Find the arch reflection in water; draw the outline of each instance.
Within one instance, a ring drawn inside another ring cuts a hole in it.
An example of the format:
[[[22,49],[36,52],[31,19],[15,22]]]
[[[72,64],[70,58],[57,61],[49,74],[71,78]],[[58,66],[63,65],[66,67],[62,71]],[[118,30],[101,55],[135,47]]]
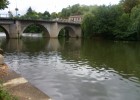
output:
[[[2,48],[6,49],[7,52],[12,52],[21,51],[19,52],[25,51],[36,52],[44,50],[51,51],[58,51],[62,50],[69,45],[73,47],[69,50],[74,49],[79,49],[81,46],[81,39],[77,39],[71,38],[68,39],[64,38],[59,39],[53,38],[46,38],[30,37],[26,37],[28,38],[16,39],[11,39],[7,40],[3,38],[2,39],[2,43],[1,41]],[[74,44],[72,43],[75,42]]]

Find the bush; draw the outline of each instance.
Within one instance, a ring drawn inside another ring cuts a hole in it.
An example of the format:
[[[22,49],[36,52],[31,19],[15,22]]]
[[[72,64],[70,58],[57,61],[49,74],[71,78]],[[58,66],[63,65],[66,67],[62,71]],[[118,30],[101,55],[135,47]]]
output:
[[[11,95],[5,90],[3,88],[1,84],[0,85],[0,100],[17,100],[17,98]]]
[[[91,14],[86,14],[83,19],[82,24],[83,36],[86,37],[91,37],[95,31],[94,32],[95,21],[95,17]]]

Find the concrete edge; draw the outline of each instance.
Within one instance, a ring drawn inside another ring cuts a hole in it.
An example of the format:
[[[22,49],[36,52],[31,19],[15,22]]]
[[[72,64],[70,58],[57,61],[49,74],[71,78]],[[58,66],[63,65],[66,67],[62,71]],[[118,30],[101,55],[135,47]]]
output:
[[[30,83],[25,78],[18,74],[14,71],[10,69],[9,68],[6,64],[3,64],[0,68],[0,79],[3,83],[3,87],[10,93],[13,95],[14,95],[20,100],[52,100],[49,96],[44,93],[36,87]]]

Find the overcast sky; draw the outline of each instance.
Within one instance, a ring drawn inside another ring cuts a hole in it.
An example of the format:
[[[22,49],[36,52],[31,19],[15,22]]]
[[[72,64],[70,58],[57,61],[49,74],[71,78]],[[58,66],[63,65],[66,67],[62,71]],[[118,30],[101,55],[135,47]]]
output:
[[[84,4],[85,5],[95,5],[95,4],[99,5],[106,4],[104,5],[114,4],[118,4],[120,0],[9,0],[10,4],[8,7],[10,8],[4,10],[0,10],[0,14],[3,14],[8,13],[9,10],[12,11],[12,12],[15,16],[16,11],[15,13],[16,4],[18,9],[19,9],[18,13],[22,15],[23,14],[24,14],[31,5],[32,9],[38,12],[43,12],[47,10],[48,11],[51,13],[54,12],[59,12],[63,9],[61,8],[65,8],[69,6],[70,4],[70,6],[78,3],[82,5]]]

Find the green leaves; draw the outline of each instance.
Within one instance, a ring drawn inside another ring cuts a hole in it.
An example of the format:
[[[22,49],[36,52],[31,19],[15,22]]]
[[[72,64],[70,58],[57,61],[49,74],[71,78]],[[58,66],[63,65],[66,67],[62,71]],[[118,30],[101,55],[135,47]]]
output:
[[[89,37],[97,35],[102,36],[106,38],[114,39],[129,40],[140,40],[140,9],[140,5],[138,5],[132,8],[131,13],[124,13],[121,5],[111,5],[107,6],[103,5],[101,6],[99,6],[96,10],[92,11],[92,14],[89,14],[85,15],[82,24],[82,28],[84,33],[84,37]]]
[[[125,12],[126,13],[131,13],[131,11],[133,8],[134,7],[139,4],[140,4],[140,0],[122,0],[120,1],[123,7],[123,9]]]
[[[1,0],[0,3],[0,9],[3,9],[8,8],[9,2],[10,1],[5,0]]]
[[[64,18],[68,18],[69,16],[76,15],[84,15],[92,11],[93,10],[94,10],[98,7],[96,6],[89,6],[76,4],[75,5],[67,7],[68,8],[63,8],[61,12],[60,11],[60,16],[58,17]]]
[[[136,39],[139,40],[140,40],[140,12],[139,14],[140,10],[140,5],[138,6],[133,8],[131,14],[130,19],[131,17],[131,22],[132,22],[130,27],[130,31],[135,34],[136,34]]]
[[[39,11],[39,13],[34,10],[33,11],[31,7],[29,7],[25,15],[24,15],[19,18],[28,19],[42,19],[47,20],[51,18],[49,17],[51,17],[49,12],[47,11],[43,12],[45,13],[40,13]]]
[[[94,27],[95,17],[91,14],[87,14],[88,15],[85,15],[83,20],[82,23],[83,34],[84,32],[83,36],[85,37],[89,37],[93,35],[94,31]]]
[[[93,30],[97,33],[99,33],[103,36],[108,37],[113,37],[113,33],[116,25],[116,23],[119,17],[122,13],[119,6],[115,5],[111,6],[112,5],[107,6],[103,5],[103,6],[98,7],[97,11],[94,13],[96,21],[95,22],[94,27],[96,27],[96,30]]]
[[[0,85],[0,100],[17,100],[17,98],[11,95],[5,90],[4,89],[2,86],[1,82]]]

